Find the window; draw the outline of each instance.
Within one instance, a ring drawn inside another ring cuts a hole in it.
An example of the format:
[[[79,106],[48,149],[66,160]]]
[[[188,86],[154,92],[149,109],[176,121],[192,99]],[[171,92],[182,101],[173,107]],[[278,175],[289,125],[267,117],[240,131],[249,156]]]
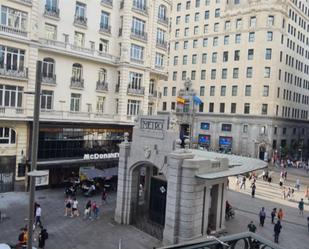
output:
[[[98,73],[98,81],[101,83],[106,83],[107,79],[107,73],[106,69],[102,68],[101,68]]]
[[[81,64],[75,63],[74,63],[72,67],[72,79],[75,81],[81,81],[83,76],[83,69]]]
[[[198,40],[193,40],[193,48],[197,48],[198,42]]]
[[[110,29],[110,23],[109,18],[110,20],[110,14],[104,11],[101,11],[101,16],[100,29],[106,30],[109,31]]]
[[[215,86],[211,86],[210,89],[210,96],[215,96]]]
[[[7,127],[0,127],[0,144],[15,144],[16,140],[16,134],[15,130],[12,129]]]
[[[227,36],[224,36],[224,45],[228,45],[229,43],[229,35],[225,35]]]
[[[48,78],[53,78],[54,76],[55,67],[55,63],[54,59],[50,58],[44,58],[42,64],[42,76]]]
[[[271,72],[271,68],[269,67],[265,67],[264,70],[264,78],[270,78]]]
[[[284,127],[282,131],[282,134],[285,135],[286,135],[287,128]]]
[[[209,30],[209,26],[210,25],[206,24],[204,26],[204,34],[208,34]]]
[[[250,28],[252,28],[256,27],[256,21],[257,21],[255,16],[251,17],[250,18]]]
[[[221,90],[220,95],[222,96],[226,96],[226,86],[221,86]]]
[[[187,72],[186,71],[182,71],[182,80],[186,80],[187,78]]]
[[[207,62],[207,53],[203,53],[202,56],[202,64],[206,64]]]
[[[177,12],[181,11],[181,3],[178,3],[177,6]]]
[[[191,72],[191,80],[195,80],[196,78],[196,71],[194,70],[192,71]]]
[[[188,57],[189,56],[185,55],[183,57],[183,65],[187,65],[187,61]]]
[[[57,40],[57,27],[54,25],[48,24],[46,23],[44,27],[45,31],[45,38],[49,40]]]
[[[251,85],[246,85],[245,88],[245,96],[251,96]]]
[[[217,52],[213,52],[212,55],[212,63],[216,63],[217,61]]]
[[[188,47],[188,41],[184,41],[184,45],[183,43],[184,47],[184,49],[187,49]]]
[[[205,87],[204,86],[200,86],[200,96],[204,96],[205,94]]]
[[[242,27],[242,19],[237,19],[236,22],[236,29],[241,29]]]
[[[182,17],[178,16],[176,18],[176,24],[177,26],[180,22],[181,18]]]
[[[133,17],[132,22],[132,28],[131,32],[136,35],[139,36],[145,36],[145,31],[146,25],[145,21],[142,20],[137,18]],[[177,30],[176,31],[177,33]]]
[[[176,96],[176,87],[172,87],[172,96]]]
[[[195,6],[196,8],[200,7],[200,0],[196,0],[195,2]]]
[[[43,90],[41,94],[41,109],[48,110],[54,109],[53,108],[53,91],[51,91]]]
[[[85,36],[84,34],[79,32],[75,32],[74,37],[74,45],[78,47],[84,47],[85,41]]]
[[[210,126],[210,123],[202,122],[200,124],[200,129],[203,130],[209,130]]]
[[[218,8],[219,9],[215,9],[215,15],[216,19],[218,17],[220,17],[220,9]]]
[[[22,101],[23,87],[14,86],[8,85],[4,85],[0,84],[0,107],[13,107],[17,108],[18,107],[22,107]]]
[[[199,21],[199,13],[195,13],[194,21],[197,22]]]
[[[232,85],[232,96],[237,96],[238,86],[234,85],[233,87]]]
[[[267,34],[267,41],[272,41],[273,39],[273,32],[272,31],[268,31]]]
[[[158,67],[163,67],[164,65],[164,55],[160,53],[156,53],[155,61],[155,65]]]
[[[81,20],[85,20],[86,18],[86,5],[82,3],[78,2],[76,2],[75,13],[75,18]]]
[[[173,63],[173,65],[178,65],[178,56],[174,56]]]
[[[253,60],[254,56],[254,49],[248,49],[248,60]]]
[[[216,79],[216,69],[212,69],[211,72],[211,79],[214,80]]]
[[[187,10],[190,9],[191,2],[189,1],[187,1],[186,4],[186,8]]]
[[[46,0],[45,5],[45,9],[48,11],[53,12],[57,12],[57,9],[58,5],[57,0]]]
[[[231,25],[230,21],[226,21],[224,27],[225,31],[229,31],[231,27]]]
[[[234,61],[239,61],[240,59],[240,50],[235,50],[234,53]]]
[[[144,47],[134,44],[131,44],[131,59],[141,61],[144,59]]]
[[[255,32],[250,32],[249,35],[249,39],[248,37],[249,42],[254,42],[255,40]]]
[[[271,60],[272,56],[272,49],[268,48],[265,50],[265,59],[267,60]]]
[[[204,38],[203,41],[203,47],[207,47],[208,43],[208,38]]]
[[[142,82],[143,76],[143,74],[134,72],[130,72],[129,77],[129,83],[128,88],[133,89],[141,89]]]
[[[24,71],[24,63],[25,51],[20,49],[10,47],[2,46],[0,44],[0,68],[8,70],[19,71]]]
[[[264,85],[263,88],[263,96],[265,97],[269,96],[269,86],[268,85]]]
[[[233,68],[233,78],[236,79],[239,77],[239,68]]]
[[[204,12],[204,19],[207,20],[209,19],[209,11],[208,10]]]
[[[206,70],[201,70],[201,80],[205,80],[206,78]]]
[[[198,26],[195,26],[194,29],[194,35],[197,35],[198,33]]]
[[[158,19],[164,21],[168,20],[167,19],[167,10],[166,6],[162,5],[160,5],[158,11]]]
[[[227,68],[223,68],[222,70],[222,74],[221,78],[223,79],[227,79],[227,75],[228,69]]]
[[[235,43],[238,44],[241,42],[241,34],[236,34],[235,37]]]
[[[223,62],[227,62],[228,60],[228,51],[224,51],[223,54]]]
[[[225,111],[225,103],[220,103],[220,111],[219,109],[220,113],[224,113]]]
[[[74,112],[78,112],[80,111],[81,101],[81,94],[71,93],[71,100],[70,107],[70,111]]]
[[[189,23],[190,19],[190,15],[188,14],[186,15],[185,16],[185,23]]]
[[[108,53],[109,49],[109,41],[105,39],[100,39],[99,47],[99,51],[104,53]]]
[[[232,125],[230,124],[222,124],[221,127],[221,131],[228,131],[228,132],[232,131]]]
[[[127,115],[137,115],[139,114],[140,106],[140,101],[129,99],[127,105]],[[166,107],[165,108],[166,110]]]
[[[133,0],[133,6],[138,9],[142,10],[146,10],[146,0]]]
[[[251,67],[247,67],[246,73],[246,77],[248,78],[252,78],[253,72],[253,68]]]
[[[199,112],[203,112],[204,110],[204,103],[200,103],[199,106]]]
[[[177,79],[177,72],[175,71],[174,70],[173,74],[172,78],[173,76],[173,81],[176,81]]]
[[[97,96],[96,107],[96,112],[99,113],[104,113],[104,109],[105,97],[99,96]]]
[[[214,112],[214,103],[210,102],[209,105],[209,112],[212,113]]]
[[[192,56],[192,64],[196,64],[197,60],[197,56],[198,55],[194,54]]]
[[[236,103],[231,103],[231,113],[236,113]]]
[[[175,31],[175,37],[179,37],[180,31],[181,30],[177,29]]]
[[[177,51],[179,47],[179,42],[175,42],[174,45],[174,50]]]
[[[214,23],[214,32],[218,32],[219,30],[219,23]]]
[[[184,36],[188,36],[189,32],[189,28],[185,28],[184,31]]]
[[[214,37],[213,40],[213,46],[218,46],[218,37]]]
[[[175,110],[176,108],[176,103],[175,102],[171,102],[171,110]]]
[[[27,29],[27,17],[28,17],[27,13],[23,12],[19,10],[7,7],[2,5],[1,8],[1,25],[5,26],[19,30],[26,31]]]
[[[167,109],[167,102],[163,101],[165,102],[162,102],[162,111],[166,111]]]
[[[269,14],[267,21],[267,25],[269,26],[273,26],[274,24],[274,16],[270,15]]]
[[[268,104],[262,104],[262,108],[261,113],[263,115],[267,115]]]
[[[243,125],[243,133],[248,133],[248,125],[244,124],[246,125]]]
[[[244,106],[244,114],[250,114],[250,103],[245,103]]]
[[[168,87],[164,87],[163,90],[163,96],[167,96],[168,94]]]

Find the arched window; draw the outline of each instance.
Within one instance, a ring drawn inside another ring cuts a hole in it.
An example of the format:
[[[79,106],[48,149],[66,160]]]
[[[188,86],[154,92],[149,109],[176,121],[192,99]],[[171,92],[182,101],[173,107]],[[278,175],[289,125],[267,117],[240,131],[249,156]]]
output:
[[[15,130],[12,129],[7,127],[0,127],[0,144],[15,144],[16,138],[16,134]]]
[[[102,68],[99,70],[98,76],[98,80],[101,82],[106,82],[107,78],[107,73],[106,69]]]
[[[72,78],[77,81],[80,81],[82,79],[83,71],[82,65],[78,63],[74,63],[72,69]]]
[[[43,70],[42,74],[43,72],[43,77],[52,78],[53,78],[54,73],[55,69],[55,63],[54,59],[50,58],[44,58],[43,61]]]
[[[167,10],[166,6],[162,5],[160,5],[158,11],[158,18],[161,20],[165,21],[167,18]]]

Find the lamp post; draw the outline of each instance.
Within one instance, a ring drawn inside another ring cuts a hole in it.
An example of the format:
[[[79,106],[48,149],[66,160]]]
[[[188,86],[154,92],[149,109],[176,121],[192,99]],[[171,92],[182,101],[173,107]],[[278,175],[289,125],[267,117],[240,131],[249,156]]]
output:
[[[31,169],[28,175],[30,177],[29,196],[29,202],[28,225],[28,238],[27,249],[32,249],[33,234],[34,212],[35,190],[35,178],[41,174],[36,171],[37,165],[38,142],[39,128],[39,124],[40,102],[41,87],[42,75],[42,62],[37,60],[36,71],[35,96],[34,103],[33,122],[32,137],[31,160]]]

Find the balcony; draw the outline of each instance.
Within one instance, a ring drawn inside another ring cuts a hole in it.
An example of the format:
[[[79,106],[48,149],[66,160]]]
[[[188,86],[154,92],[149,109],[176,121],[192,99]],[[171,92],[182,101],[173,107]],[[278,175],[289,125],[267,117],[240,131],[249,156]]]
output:
[[[87,27],[87,18],[84,16],[75,16],[74,19],[74,24],[79,26],[86,27]]]
[[[99,81],[98,79],[96,87],[97,92],[98,91],[107,92],[108,90],[108,83],[104,81]]]
[[[59,18],[60,12],[59,8],[51,6],[45,5],[44,15],[48,17],[56,18],[57,19]]]
[[[0,32],[3,32],[11,34],[20,36],[27,37],[28,33],[27,31],[12,27],[4,25],[1,25],[0,23]]]
[[[32,6],[32,0],[12,0],[18,2],[27,6]]]
[[[143,31],[134,29],[131,29],[131,37],[132,39],[136,39],[142,41],[147,41],[147,33]]]
[[[13,119],[24,118],[25,116],[25,110],[23,108],[17,107],[6,107],[0,106],[0,119],[1,117],[8,118],[15,118]]]
[[[162,40],[157,40],[156,43],[156,47],[162,49],[166,50],[167,48],[167,42]]]
[[[169,22],[168,18],[164,17],[158,17],[158,23],[159,23],[165,26],[168,26],[168,22]]]
[[[0,68],[0,76],[2,77],[16,79],[23,80],[27,80],[28,78],[28,69],[26,68],[22,69],[24,70],[19,70],[7,69],[6,65],[4,65],[4,68]]]
[[[111,32],[111,26],[107,24],[103,23],[100,23],[100,32],[102,33],[109,34],[110,36]]]
[[[108,7],[113,7],[113,0],[101,0],[101,4]]]
[[[144,95],[145,89],[144,87],[138,88],[133,88],[130,86],[128,86],[127,92],[128,94],[137,95]]]
[[[71,83],[70,87],[72,88],[79,89],[84,89],[84,79],[79,78],[71,77]]]
[[[149,92],[149,97],[153,98],[157,98],[158,96],[158,92],[156,91],[153,91]]]
[[[132,11],[136,12],[140,14],[148,16],[148,7],[147,7],[144,5],[133,5],[132,7]]]
[[[54,74],[44,74],[43,72],[42,81],[43,84],[56,85],[56,75]]]
[[[131,62],[142,65],[144,64],[144,60],[143,59],[133,58],[131,56],[130,60]]]

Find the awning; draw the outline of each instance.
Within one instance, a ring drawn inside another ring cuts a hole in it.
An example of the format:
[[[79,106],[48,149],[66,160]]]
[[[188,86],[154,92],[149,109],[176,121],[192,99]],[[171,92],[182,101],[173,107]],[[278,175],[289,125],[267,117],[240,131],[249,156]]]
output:
[[[87,179],[102,178],[109,179],[113,177],[113,176],[117,176],[118,172],[118,167],[111,167],[113,168],[102,169],[104,170],[93,168],[80,168],[80,174],[84,175]]]

